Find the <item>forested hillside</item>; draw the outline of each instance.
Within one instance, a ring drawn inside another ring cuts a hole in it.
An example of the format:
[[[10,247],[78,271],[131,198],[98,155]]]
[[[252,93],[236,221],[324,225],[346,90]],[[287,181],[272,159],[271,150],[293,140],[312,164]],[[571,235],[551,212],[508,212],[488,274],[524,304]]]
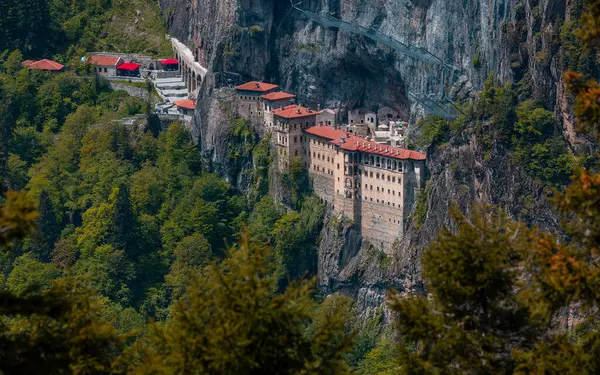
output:
[[[350,271],[342,269],[336,283],[353,286],[366,277],[377,292],[386,293],[386,303],[368,312],[350,297],[316,286],[320,257],[335,249],[324,249],[323,235],[353,224],[330,215],[328,207],[313,194],[301,164],[280,175],[272,173],[273,155],[268,137],[261,137],[249,121],[231,116],[226,119],[226,151],[217,158],[233,170],[231,182],[211,172],[213,167],[186,127],[177,121],[164,128],[154,120],[151,103],[114,90],[79,60],[81,55],[94,49],[162,55],[167,52],[161,13],[152,0],[11,0],[0,4],[0,69],[0,374],[451,374],[514,373],[575,374],[600,372],[600,338],[597,321],[600,298],[600,273],[597,266],[600,241],[600,178],[595,147],[600,134],[600,90],[595,74],[600,18],[600,1],[592,1],[580,21],[568,20],[561,29],[561,70],[578,126],[577,137],[589,143],[577,143],[566,137],[557,114],[524,74],[517,82],[500,85],[491,74],[479,93],[469,93],[456,102],[460,114],[455,121],[431,116],[420,121],[409,141],[416,147],[429,148],[429,165],[436,174],[418,201],[407,237],[431,223],[443,226],[417,260],[389,258],[384,254],[357,256]],[[502,207],[479,205],[465,207],[479,187],[472,182],[494,171],[499,176]],[[411,261],[423,287],[413,294],[390,289],[388,281],[406,277],[397,264]],[[71,64],[70,71],[55,73],[28,70],[21,65],[22,60],[49,56]],[[541,224],[540,211],[563,221],[559,234],[529,224]],[[144,116],[143,125],[126,125],[118,120],[137,114]],[[283,203],[271,189],[274,184],[290,193]],[[451,207],[449,217],[435,218],[441,204]],[[244,191],[234,185],[241,174],[247,183]],[[476,155],[465,165],[464,155]],[[544,211],[534,209],[543,200]]]

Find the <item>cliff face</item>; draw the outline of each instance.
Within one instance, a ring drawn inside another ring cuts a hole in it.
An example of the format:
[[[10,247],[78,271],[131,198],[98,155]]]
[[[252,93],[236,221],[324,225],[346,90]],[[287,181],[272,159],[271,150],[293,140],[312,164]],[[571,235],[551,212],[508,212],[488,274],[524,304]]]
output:
[[[459,70],[453,72],[441,65],[427,64],[364,36],[330,27],[323,27],[292,7],[288,0],[160,0],[172,34],[192,47],[201,63],[212,72],[234,72],[246,79],[262,79],[277,83],[285,90],[298,94],[301,103],[338,104],[341,108],[388,106],[395,108],[414,119],[423,114],[423,109],[415,103],[413,95],[441,99],[445,93],[451,98],[471,96],[481,88],[484,81],[492,71],[500,82],[519,84],[520,90],[556,112],[562,123],[562,131],[575,149],[584,147],[574,130],[567,98],[560,82],[563,69],[560,57],[560,26],[582,6],[579,0],[308,0],[299,5],[305,10],[330,15],[352,24],[374,30],[410,46],[420,47]],[[421,226],[410,225],[391,262],[381,257],[378,251],[364,247],[359,235],[343,223],[329,222],[323,232],[319,252],[320,285],[324,290],[345,292],[356,298],[365,311],[381,305],[387,288],[391,286],[408,293],[423,290],[419,276],[420,253],[444,225],[452,225],[448,214],[450,202],[455,201],[466,213],[475,201],[501,205],[513,216],[552,230],[558,229],[557,220],[545,198],[543,189],[512,163],[500,145],[485,156],[475,139],[462,139],[428,150],[429,183],[426,218]],[[204,84],[194,126],[202,147],[218,171],[228,174],[223,158],[227,150],[225,135],[229,119],[215,98],[215,77],[209,74]]]
[[[265,79],[279,83],[281,87],[301,95],[301,100],[317,102],[340,101],[346,106],[364,105],[368,106],[387,105],[403,110],[410,104],[407,92],[439,98],[444,91],[453,85],[465,92],[479,87],[491,71],[503,81],[520,80],[528,71],[534,93],[551,106],[556,102],[556,83],[560,76],[557,61],[556,37],[563,20],[570,16],[568,0],[473,0],[463,1],[425,0],[310,0],[299,5],[302,9],[332,16],[354,25],[371,29],[411,46],[423,48],[443,61],[461,70],[454,73],[439,65],[429,65],[362,35],[323,26],[311,20],[285,0],[160,0],[172,34],[194,47],[200,62],[214,72],[238,72],[246,78]]]

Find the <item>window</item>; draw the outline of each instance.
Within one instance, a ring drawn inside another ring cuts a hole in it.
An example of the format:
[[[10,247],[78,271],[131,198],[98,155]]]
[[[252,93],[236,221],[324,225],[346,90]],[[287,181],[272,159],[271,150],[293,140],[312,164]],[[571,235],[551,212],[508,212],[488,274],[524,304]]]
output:
[[[104,72],[106,73],[107,72],[107,68],[104,68]]]
[[[338,171],[340,169],[340,165],[338,162],[337,167]]]
[[[396,181],[395,182],[395,177],[392,177],[392,182],[395,183]]]
[[[380,179],[380,175],[378,172],[376,175],[376,179]]]
[[[373,186],[371,184],[370,186],[370,190],[373,190]]]

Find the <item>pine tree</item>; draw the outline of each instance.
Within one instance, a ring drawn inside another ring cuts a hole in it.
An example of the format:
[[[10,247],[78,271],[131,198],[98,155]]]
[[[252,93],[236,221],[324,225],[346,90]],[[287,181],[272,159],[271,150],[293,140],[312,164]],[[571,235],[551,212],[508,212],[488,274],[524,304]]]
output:
[[[136,239],[137,227],[136,217],[133,211],[128,188],[126,185],[120,185],[117,194],[114,204],[113,213],[109,243],[117,250],[123,250],[128,258],[134,258],[138,255],[138,248]]]
[[[431,297],[402,298],[395,293],[390,296],[392,310],[396,311],[399,339],[403,344],[400,348],[401,373],[418,374],[458,373],[465,374],[495,373],[540,374],[595,374],[600,372],[600,328],[597,322],[597,307],[600,303],[600,271],[598,250],[600,246],[600,173],[583,169],[576,173],[565,192],[556,194],[554,202],[564,219],[564,226],[570,235],[568,244],[559,240],[552,234],[526,228],[522,225],[507,220],[503,215],[481,212],[469,218],[455,214],[458,228],[456,232],[444,230],[423,257],[423,273]],[[600,85],[593,78],[569,71],[564,75],[569,88],[577,96],[575,110],[581,129],[596,135],[600,142]],[[577,32],[590,50],[600,46],[600,0],[590,1],[588,10],[582,18],[582,28]],[[568,331],[559,323],[560,314],[566,311],[578,317]]]
[[[33,250],[39,259],[46,262],[50,260],[51,254],[55,243],[59,237],[59,226],[57,222],[52,203],[48,194],[46,191],[42,191],[39,198],[38,210],[39,214],[36,230],[33,237]]]
[[[241,240],[239,248],[232,251],[221,267],[211,266],[187,288],[187,295],[173,306],[172,318],[167,324],[153,326],[148,337],[138,343],[142,349],[139,360],[135,365],[132,374],[343,374],[350,373],[343,357],[351,349],[353,335],[346,332],[346,323],[343,318],[348,303],[333,303],[311,322],[312,312],[317,305],[310,298],[312,283],[305,282],[292,284],[281,294],[274,293],[277,281],[273,274],[273,267],[268,262],[268,249],[264,247],[251,247],[246,234]]]

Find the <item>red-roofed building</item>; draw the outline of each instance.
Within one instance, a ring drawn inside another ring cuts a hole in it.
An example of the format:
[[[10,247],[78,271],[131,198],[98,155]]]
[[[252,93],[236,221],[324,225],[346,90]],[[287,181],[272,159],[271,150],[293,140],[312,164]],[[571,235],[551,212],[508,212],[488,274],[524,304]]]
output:
[[[352,219],[360,228],[362,236],[378,247],[389,250],[396,239],[402,236],[406,219],[412,210],[417,194],[424,188],[425,155],[418,152],[373,142],[345,131],[327,126],[316,126],[304,130],[303,148],[305,152],[305,161],[315,194],[333,205],[334,211]]]
[[[283,100],[288,100],[296,98],[296,95],[281,91],[279,92],[275,92],[264,95],[261,96],[264,102],[269,102],[275,106],[276,108],[278,103],[276,102]]]
[[[314,193],[332,206],[334,213],[350,218],[365,240],[389,253],[394,242],[403,235],[405,223],[414,207],[417,195],[424,189],[426,155],[415,151],[375,142],[346,130],[358,127],[377,126],[377,114],[361,109],[352,111],[349,116],[351,125],[344,130],[322,124],[336,123],[337,113],[332,110],[316,111],[288,102],[294,99],[294,95],[278,91],[275,85],[252,82],[237,87],[239,106],[248,106],[237,113],[258,123],[259,114],[264,113],[262,125],[272,132],[271,137],[276,156],[276,166],[280,172],[288,172],[294,166],[303,166],[307,171]],[[263,107],[256,107],[254,103],[263,103]],[[272,88],[273,92],[263,92]]]
[[[21,63],[22,68],[23,67],[27,67],[36,61],[32,60],[26,60]]]
[[[181,100],[173,102],[178,109],[180,113],[184,115],[189,116],[193,115],[193,113],[196,107],[197,103],[195,100],[191,100],[187,99],[185,100]]]
[[[277,159],[280,170],[288,170],[294,158],[300,158],[302,161],[303,153],[303,147],[302,143],[303,137],[302,131],[316,125],[316,117],[318,113],[307,108],[297,105],[290,105],[272,111],[274,122],[272,129],[272,135],[277,151]]]
[[[290,105],[294,102],[296,95],[281,91],[279,92],[274,92],[267,94],[261,96],[263,107],[264,118],[263,123],[268,130],[274,126],[274,122],[273,111],[280,108]]]
[[[117,75],[120,76],[130,76],[135,77],[140,76],[140,72],[139,70],[141,66],[141,64],[129,62],[127,62],[120,64],[117,68]]]
[[[41,60],[37,61],[27,64],[26,67],[31,70],[41,70],[55,72],[59,72],[63,70],[64,69],[64,65],[54,61],[46,59]]]
[[[272,92],[277,89],[278,89],[278,85],[267,83],[256,81],[252,81],[238,86],[236,88],[237,91],[241,91],[256,92],[262,95],[267,93]]]
[[[236,103],[236,113],[240,116],[250,119],[254,125],[262,125],[264,121],[264,105],[260,96],[279,91],[279,87],[275,84],[253,81],[237,86],[236,89],[237,98]]]
[[[95,66],[95,72],[100,75],[105,76],[117,76],[117,68],[125,62],[121,57],[116,56],[98,55],[94,55],[89,58],[89,63]]]

